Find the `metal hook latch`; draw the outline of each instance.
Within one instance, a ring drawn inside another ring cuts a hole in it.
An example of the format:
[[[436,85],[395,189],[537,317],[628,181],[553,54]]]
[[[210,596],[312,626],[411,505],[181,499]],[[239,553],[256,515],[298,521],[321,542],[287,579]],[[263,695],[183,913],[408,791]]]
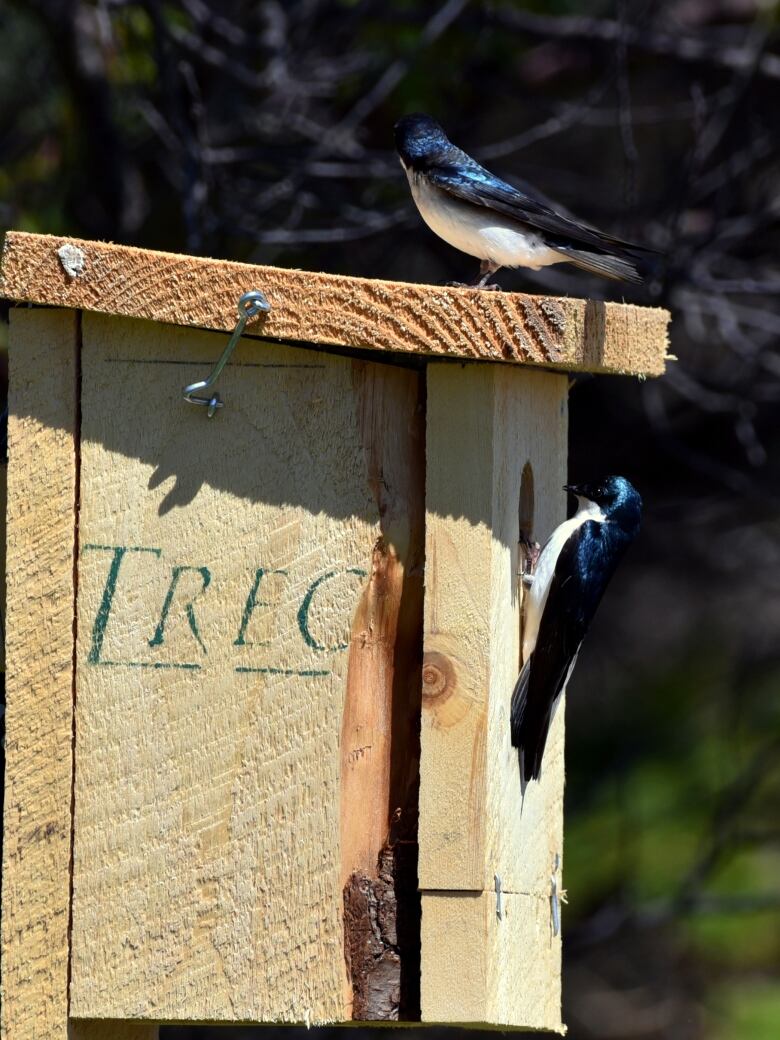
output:
[[[227,345],[207,379],[184,387],[183,396],[188,403],[208,406],[207,414],[210,419],[218,409],[224,406],[217,392],[207,397],[197,396],[199,392],[212,388],[229,359],[245,329],[247,322],[259,312],[270,312],[270,304],[263,292],[256,290],[245,292],[238,300],[238,310],[239,318]]]

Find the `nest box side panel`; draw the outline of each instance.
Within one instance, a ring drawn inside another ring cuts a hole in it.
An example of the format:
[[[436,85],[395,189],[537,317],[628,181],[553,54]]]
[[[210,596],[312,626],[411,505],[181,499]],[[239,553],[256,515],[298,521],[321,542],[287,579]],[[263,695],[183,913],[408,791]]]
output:
[[[510,744],[509,709],[512,690],[519,671],[522,588],[518,579],[520,514],[525,508],[531,522],[525,534],[543,542],[565,515],[567,436],[567,376],[494,366],[458,367],[430,364],[427,385],[425,644],[423,686],[419,877],[423,898],[422,937],[422,1015],[424,1021],[475,1022],[556,1030],[560,1028],[560,936],[554,936],[550,915],[551,872],[556,855],[562,854],[563,710],[559,709],[548,740],[542,779],[528,786],[523,800],[517,753]],[[441,970],[456,954],[442,939],[451,930],[474,955],[469,972]],[[497,915],[496,877],[500,879],[504,913]],[[521,489],[524,471],[533,488]],[[453,987],[453,977],[470,981]]]
[[[76,493],[76,449],[78,317],[74,311],[12,309],[10,344],[9,451],[7,534],[7,666],[6,759],[3,860],[1,1031],[9,1040],[66,1039],[72,782],[74,563]]]
[[[366,634],[354,621],[366,594],[383,530],[376,469],[366,445],[366,395],[374,385],[363,362],[265,343],[261,353],[243,343],[219,381],[226,405],[213,420],[181,401],[181,386],[206,374],[224,346],[224,336],[86,314],[84,325],[83,398],[77,669],[76,821],[73,926],[73,1014],[82,1017],[325,1023],[349,1018],[349,988],[345,977],[340,822],[341,756],[339,744],[347,677]],[[400,406],[388,436],[403,444],[410,415]],[[379,756],[390,735],[377,731],[374,743]],[[416,408],[416,396],[399,391],[399,398]]]

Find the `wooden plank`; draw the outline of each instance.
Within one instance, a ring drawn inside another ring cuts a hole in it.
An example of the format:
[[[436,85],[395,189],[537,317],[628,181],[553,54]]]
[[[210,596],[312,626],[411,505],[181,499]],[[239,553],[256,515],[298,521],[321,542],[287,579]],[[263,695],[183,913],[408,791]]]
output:
[[[425,655],[424,659],[420,833],[420,884],[423,889],[487,890],[498,872],[507,891],[530,891],[538,880],[547,877],[553,854],[560,851],[559,825],[562,785],[562,711],[558,712],[549,740],[542,783],[528,786],[522,813],[516,755],[509,742],[508,701],[519,667],[519,608],[517,586],[520,479],[524,466],[530,462],[535,486],[534,536],[543,540],[565,515],[567,379],[563,376],[486,366],[474,371],[432,364],[428,369],[427,428]]]
[[[561,995],[561,937],[551,933],[549,891],[535,895],[512,893],[502,895],[502,917],[497,916],[495,892],[427,892],[423,894],[422,937],[424,964],[422,976],[422,1023],[435,1024],[511,1027],[566,1033],[560,1017]],[[425,958],[425,950],[436,950],[436,955]]]
[[[554,374],[487,366],[474,371],[429,364],[427,393],[426,582],[423,690],[419,874],[425,920],[426,899],[433,892],[449,893],[454,928],[458,911],[457,892],[492,892],[498,874],[504,891],[548,902],[553,858],[562,853],[563,709],[558,710],[549,738],[541,781],[529,785],[522,799],[517,754],[509,742],[509,700],[519,666],[520,608],[517,578],[522,471],[533,475],[533,532],[542,541],[565,515],[567,379]],[[469,1020],[449,982],[446,994],[434,992],[441,946],[426,944],[424,923],[422,953],[423,1017],[430,1020],[431,1008],[449,1000],[456,1020]],[[519,1002],[500,1013],[511,1016],[480,1021],[532,1026],[527,1008],[537,997],[516,987],[509,990]],[[499,959],[486,975],[488,988],[504,983],[489,972],[506,970]],[[560,960],[549,967],[551,988],[559,986]],[[543,956],[543,950],[525,948],[526,957]],[[476,950],[485,939],[480,931],[472,936]]]
[[[349,669],[363,652],[349,643],[366,638],[361,615],[380,538],[402,556],[403,493],[383,523],[381,502],[402,483],[389,446],[409,444],[410,411],[417,407],[416,374],[392,369],[384,391],[368,363],[279,345],[270,345],[260,358],[244,343],[219,383],[227,405],[213,420],[181,401],[181,384],[199,377],[221,350],[223,336],[89,314],[84,316],[79,594],[78,600],[76,825],[73,922],[72,1011],[79,1018],[327,1023],[349,1018],[344,966],[339,808],[341,781],[340,730]],[[381,426],[386,446],[371,444],[370,432]]]
[[[426,576],[421,751],[419,884],[422,889],[483,889],[486,875],[485,827],[486,783],[485,764],[489,673],[492,527],[492,437],[495,372],[492,367],[466,370],[429,364],[427,377],[426,504]]]
[[[74,312],[12,310],[10,337],[10,395],[7,542],[7,688],[2,925],[2,998],[0,1002],[0,1032],[9,1040],[66,1039],[68,1022],[68,938],[71,842],[74,576],[78,322]]]
[[[20,301],[61,306],[218,330],[234,328],[237,298],[251,287],[264,290],[272,306],[271,313],[248,327],[267,337],[352,348],[649,376],[662,374],[667,357],[668,311],[656,308],[515,293],[488,293],[471,289],[418,285],[315,273],[177,255],[110,244],[9,231],[5,238],[0,276],[0,295]],[[80,259],[75,268],[59,255],[64,246]]]

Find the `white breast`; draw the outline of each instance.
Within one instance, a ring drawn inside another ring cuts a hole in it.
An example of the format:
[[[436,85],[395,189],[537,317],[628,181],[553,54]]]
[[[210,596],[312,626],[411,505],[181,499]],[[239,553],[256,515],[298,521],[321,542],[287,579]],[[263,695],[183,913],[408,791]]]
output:
[[[406,170],[413,198],[423,219],[430,229],[451,245],[467,254],[503,267],[526,267],[534,269],[565,260],[562,255],[549,248],[530,230],[526,231],[509,218],[488,209],[459,201],[440,189],[429,184],[426,179],[410,169]]]
[[[575,516],[559,525],[554,531],[542,549],[534,574],[532,583],[526,597],[524,611],[522,661],[526,661],[535,648],[541,619],[546,603],[559,555],[567,541],[582,524],[589,520],[605,522],[606,518],[599,506],[589,500],[579,498],[578,503],[578,510]]]

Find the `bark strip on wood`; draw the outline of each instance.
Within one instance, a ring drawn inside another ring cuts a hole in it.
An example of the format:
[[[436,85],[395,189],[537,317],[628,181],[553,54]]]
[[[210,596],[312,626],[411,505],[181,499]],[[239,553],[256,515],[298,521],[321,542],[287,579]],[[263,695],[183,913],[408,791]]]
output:
[[[403,842],[382,849],[374,878],[358,871],[352,874],[344,888],[345,954],[353,991],[353,1019],[359,1021],[389,1021],[408,1020],[419,1015],[419,895],[416,890],[416,849]],[[410,984],[410,974],[417,978],[417,1010],[408,1005],[414,1001],[414,984]],[[416,904],[418,909],[416,922],[407,909]]]

